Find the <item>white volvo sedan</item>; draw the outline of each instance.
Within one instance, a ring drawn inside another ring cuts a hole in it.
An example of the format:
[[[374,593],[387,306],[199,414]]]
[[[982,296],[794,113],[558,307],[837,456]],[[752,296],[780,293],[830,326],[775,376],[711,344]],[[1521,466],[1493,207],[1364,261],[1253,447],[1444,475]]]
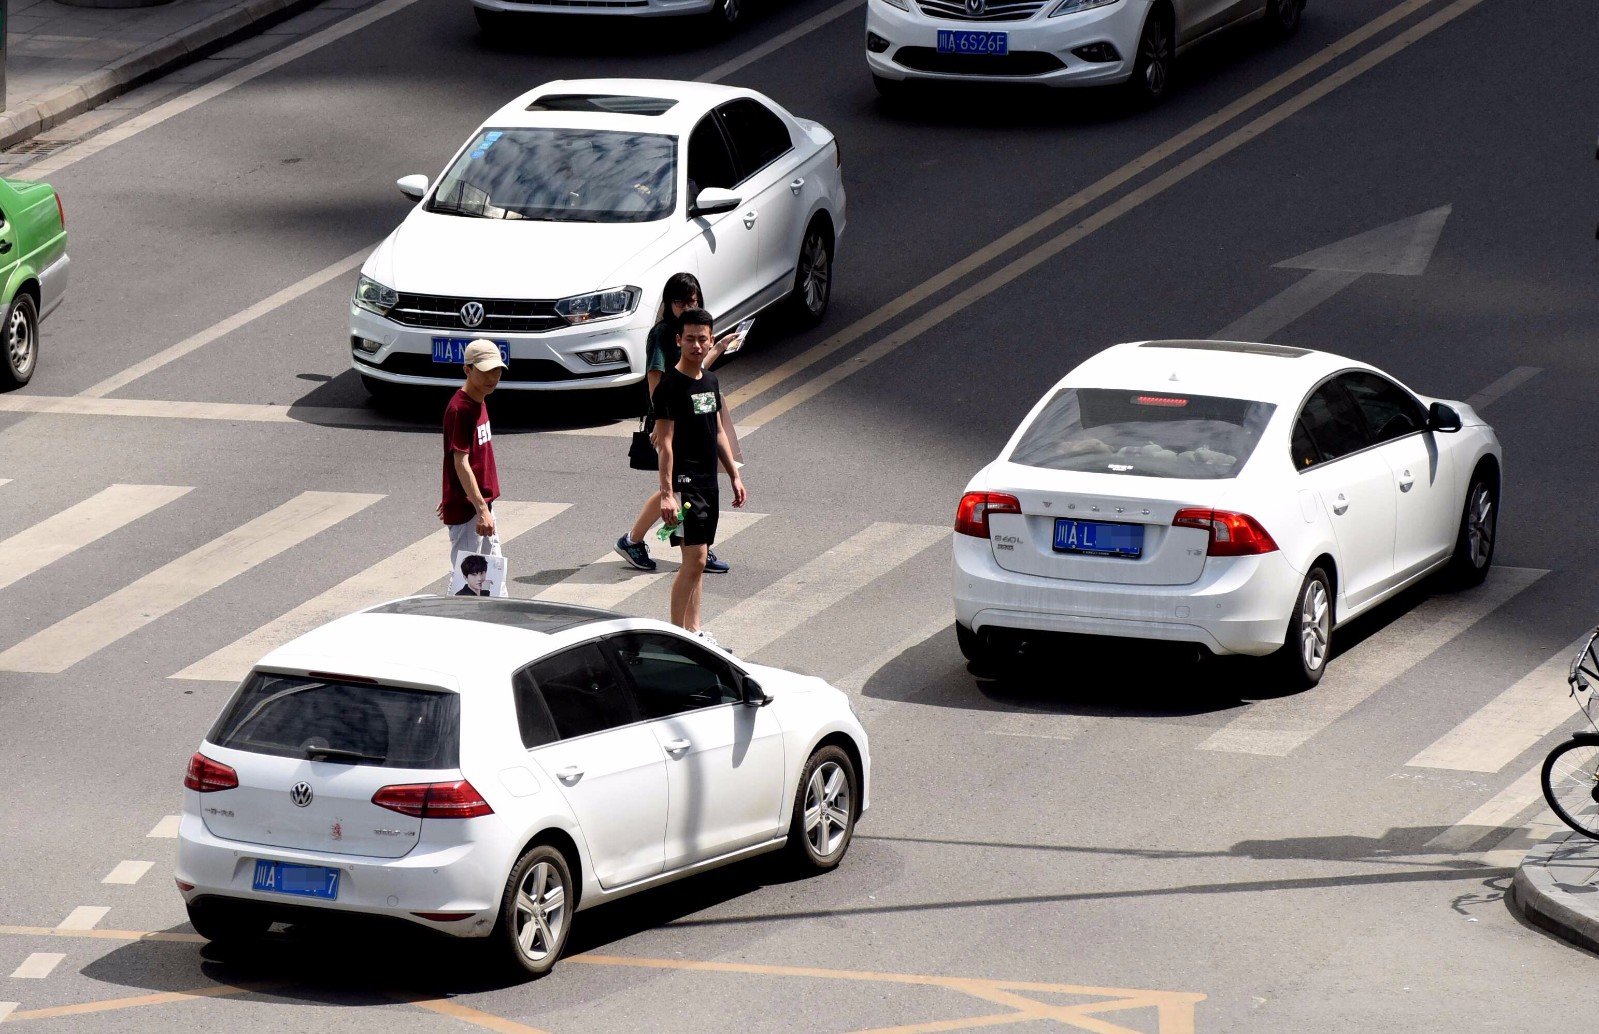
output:
[[[760,93],[721,85],[653,80],[588,80],[550,82],[506,104],[472,133],[436,180],[407,175],[397,185],[419,204],[366,261],[350,304],[351,363],[374,394],[397,385],[458,384],[464,345],[476,338],[492,339],[509,361],[499,389],[583,389],[632,385],[645,379],[645,341],[668,277],[683,270],[697,275],[717,324],[730,324],[787,301],[801,322],[820,322],[830,301],[835,250],[846,225],[838,143],[821,124],[793,116]]]
[[[1494,553],[1502,458],[1495,433],[1467,405],[1422,397],[1371,366],[1326,353],[1271,344],[1178,340],[1117,344],[1080,364],[1039,400],[997,458],[973,477],[959,505],[954,548],[954,593],[958,639],[968,659],[991,662],[1013,646],[1057,631],[1195,644],[1217,654],[1270,656],[1290,683],[1313,685],[1323,673],[1335,627],[1433,573],[1448,570],[1461,585],[1486,579]]]
[[[818,679],[742,662],[660,622],[535,601],[422,596],[399,600],[329,623],[270,653],[247,676],[191,760],[186,778],[176,879],[196,931],[214,941],[237,941],[261,934],[275,921],[379,916],[486,943],[506,962],[537,976],[555,965],[576,912],[707,869],[784,848],[801,873],[829,871],[841,862],[869,796],[868,740],[845,695]]]

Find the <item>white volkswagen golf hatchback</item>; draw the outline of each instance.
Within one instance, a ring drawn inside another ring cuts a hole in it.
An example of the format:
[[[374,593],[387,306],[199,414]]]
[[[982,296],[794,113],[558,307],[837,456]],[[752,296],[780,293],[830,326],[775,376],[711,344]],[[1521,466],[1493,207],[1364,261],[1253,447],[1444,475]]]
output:
[[[838,144],[828,130],[749,90],[718,85],[654,80],[589,80],[549,82],[503,106],[470,135],[436,180],[408,175],[397,186],[419,203],[364,264],[349,310],[351,363],[374,394],[399,385],[458,384],[464,346],[477,337],[494,341],[510,362],[499,388],[557,390],[615,387],[638,383],[645,377],[645,344],[667,278],[680,271],[696,274],[719,326],[735,322],[787,301],[801,322],[820,322],[830,302],[834,253],[846,226]]]
[[[959,505],[954,546],[954,595],[959,643],[969,660],[993,660],[997,652],[1054,631],[1195,644],[1215,653],[1271,656],[1287,682],[1308,686],[1321,679],[1335,627],[1435,572],[1448,569],[1462,585],[1482,582],[1493,559],[1501,478],[1501,448],[1493,431],[1466,405],[1422,397],[1373,367],[1331,354],[1271,344],[1178,340],[1120,344],[1091,357],[1062,379],[1034,406],[998,457],[973,477]]]
[[[845,695],[818,679],[738,661],[664,623],[576,607],[517,600],[422,596],[394,601],[330,623],[270,653],[247,676],[191,760],[186,778],[176,879],[196,931],[213,940],[240,940],[263,933],[273,921],[363,916],[403,921],[462,938],[488,939],[504,959],[537,976],[555,965],[577,911],[721,865],[784,848],[801,871],[823,872],[840,864],[869,798],[868,740]]]

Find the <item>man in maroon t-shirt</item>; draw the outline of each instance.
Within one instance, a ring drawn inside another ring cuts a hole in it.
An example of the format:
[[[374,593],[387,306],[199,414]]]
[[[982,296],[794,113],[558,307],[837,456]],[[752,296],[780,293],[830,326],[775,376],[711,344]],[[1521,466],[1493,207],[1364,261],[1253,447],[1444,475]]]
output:
[[[485,397],[495,390],[507,365],[494,342],[478,338],[467,345],[464,352],[466,382],[449,401],[443,416],[444,455],[443,460],[443,495],[436,513],[450,531],[450,567],[453,572],[455,556],[460,551],[501,555],[492,505],[500,493]]]

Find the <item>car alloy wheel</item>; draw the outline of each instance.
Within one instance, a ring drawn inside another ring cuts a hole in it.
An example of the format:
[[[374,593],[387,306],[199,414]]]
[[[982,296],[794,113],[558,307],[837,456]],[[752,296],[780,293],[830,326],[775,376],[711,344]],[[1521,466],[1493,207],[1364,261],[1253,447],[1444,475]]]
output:
[[[569,932],[574,894],[570,867],[561,851],[549,844],[538,844],[528,849],[513,868],[506,886],[497,923],[489,942],[509,948],[508,954],[499,956],[525,974],[537,977],[549,972],[559,958]]]
[[[1325,584],[1319,578],[1308,581],[1301,596],[1299,621],[1301,658],[1306,671],[1318,672],[1326,664],[1331,632],[1331,612],[1330,601]]]
[[[1468,500],[1465,513],[1468,554],[1468,558],[1473,568],[1480,569],[1486,568],[1492,559],[1496,521],[1495,504],[1487,484],[1477,481]]]
[[[1278,36],[1287,36],[1292,34],[1299,28],[1304,4],[1303,0],[1271,0],[1269,15],[1271,28]]]
[[[1148,105],[1160,100],[1168,89],[1173,54],[1171,37],[1165,19],[1159,11],[1152,11],[1147,18],[1138,46],[1133,75],[1130,84],[1137,98]]]
[[[21,386],[29,381],[36,366],[38,350],[38,321],[35,307],[31,296],[18,294],[7,313],[5,329],[5,367],[2,372],[11,386]]]
[[[802,324],[813,327],[824,318],[830,301],[832,253],[823,228],[814,223],[807,231],[798,256],[793,298],[794,307]]]
[[[789,832],[789,850],[791,858],[801,870],[813,873],[828,871],[837,866],[846,852],[852,837],[855,818],[855,768],[850,758],[841,747],[829,745],[820,748],[812,754],[802,772]]]

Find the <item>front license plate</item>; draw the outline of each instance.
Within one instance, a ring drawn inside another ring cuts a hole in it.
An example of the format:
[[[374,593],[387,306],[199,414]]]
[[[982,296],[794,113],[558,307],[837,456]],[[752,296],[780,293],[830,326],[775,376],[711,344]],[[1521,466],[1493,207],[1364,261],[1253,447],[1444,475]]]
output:
[[[1141,556],[1144,533],[1143,525],[1097,522],[1058,518],[1055,525],[1053,548],[1057,552],[1079,553],[1137,559]]]
[[[946,30],[937,30],[937,52],[942,53],[980,55],[1004,55],[1008,53],[1008,32],[993,32]]]
[[[337,899],[340,870],[326,867],[301,865],[265,860],[257,860],[254,867],[253,890],[333,900]]]
[[[477,338],[453,337],[431,337],[432,362],[439,363],[460,364],[464,362],[464,350],[466,345]],[[493,341],[501,352],[502,360],[509,364],[509,344],[504,341]]]

